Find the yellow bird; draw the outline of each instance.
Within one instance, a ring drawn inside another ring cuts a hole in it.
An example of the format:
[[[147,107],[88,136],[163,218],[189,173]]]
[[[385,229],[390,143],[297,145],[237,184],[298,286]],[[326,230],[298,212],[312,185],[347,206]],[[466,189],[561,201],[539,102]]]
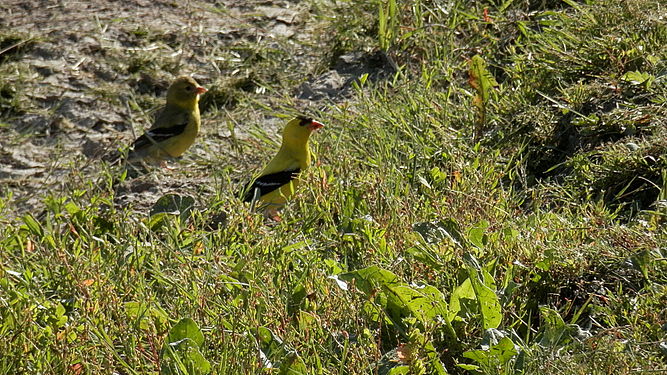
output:
[[[131,163],[139,161],[164,163],[166,159],[178,157],[184,153],[194,142],[200,128],[199,96],[208,90],[201,86],[192,78],[185,75],[176,79],[168,88],[165,106],[156,118],[151,128],[135,140],[126,160]]]
[[[299,172],[307,168],[311,162],[311,152],[309,146],[309,137],[313,131],[323,127],[323,124],[310,118],[299,116],[288,122],[283,131],[281,148],[274,157],[251,183],[246,188],[243,198],[245,202],[259,202],[260,206],[265,208],[265,213],[275,212],[280,206],[285,204],[287,199],[292,195],[297,186]]]

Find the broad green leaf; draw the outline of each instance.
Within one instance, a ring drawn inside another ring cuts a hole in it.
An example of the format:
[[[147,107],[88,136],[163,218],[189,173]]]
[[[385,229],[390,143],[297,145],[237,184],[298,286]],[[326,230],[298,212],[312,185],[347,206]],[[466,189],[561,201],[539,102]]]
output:
[[[621,78],[622,80],[627,82],[633,85],[645,85],[646,88],[650,88],[651,84],[655,80],[655,76],[649,73],[637,71],[629,71],[624,74]]]
[[[266,327],[260,327],[255,331],[260,350],[265,359],[265,366],[269,366],[280,369],[279,374],[286,375],[308,374],[307,368],[302,358],[292,349],[285,344],[282,340]]]
[[[303,284],[299,283],[294,289],[290,297],[290,299],[287,305],[287,311],[290,316],[295,314],[302,309],[302,303],[306,297],[307,293]]]
[[[453,219],[449,218],[435,222],[424,222],[413,224],[413,230],[419,234],[426,243],[432,244],[439,243],[446,239],[450,240],[456,245],[463,248],[464,238],[457,224]]]
[[[473,350],[464,352],[463,357],[471,359],[480,364],[482,368],[492,369],[496,369],[499,367],[504,368],[511,359],[515,357],[518,353],[512,340],[507,337],[504,337],[495,345],[490,346],[487,350]]]
[[[443,319],[448,319],[447,306],[444,295],[435,287],[428,285],[417,287],[410,286],[403,284],[401,285],[393,285],[387,286],[388,301],[387,305],[388,313],[393,316],[413,316],[423,323],[427,323],[440,315]]]
[[[482,268],[479,262],[478,261],[472,254],[468,253],[464,253],[463,258],[463,260],[469,270],[473,270],[477,272],[480,272]]]
[[[181,221],[185,221],[188,217],[195,204],[195,200],[193,197],[174,194],[167,194],[158,199],[151,209],[150,214],[151,217],[159,214],[175,215],[179,217]]]
[[[364,316],[367,316],[370,321],[376,322],[380,322],[384,319],[383,308],[386,307],[386,299],[387,301],[386,294],[382,293],[376,297],[375,304],[369,301],[365,301],[362,307],[363,312]]]
[[[451,342],[452,347],[456,346],[458,342],[455,332],[449,320],[448,307],[443,293],[433,286],[427,285],[416,286],[398,282],[397,276],[389,271],[380,268],[376,266],[337,275],[342,279],[350,282],[354,280],[358,289],[369,295],[375,295],[375,305],[379,305],[384,309],[389,323],[403,329],[407,328],[403,320],[408,317],[415,317],[423,326],[433,322],[441,322],[445,334]]]
[[[133,319],[137,320],[140,329],[151,329],[149,318],[153,318],[153,322],[157,328],[159,330],[166,325],[168,321],[168,317],[165,311],[158,306],[152,306],[146,303],[131,301],[124,304],[127,315]]]
[[[488,364],[490,355],[487,351],[483,350],[470,350],[472,351],[467,351],[463,353],[463,357],[471,359],[477,363]]]
[[[280,368],[279,375],[308,375],[309,373],[307,368],[302,358],[294,352],[289,352],[285,358],[282,362]]]
[[[565,322],[557,311],[546,307],[541,307],[540,310],[542,318],[544,322],[542,332],[542,336],[540,340],[540,345],[553,348],[561,347],[568,344],[574,340],[582,340],[590,337],[590,333],[576,324],[566,324]]]
[[[503,337],[498,343],[490,348],[490,352],[493,357],[498,359],[503,366],[507,364],[508,361],[518,354],[515,345],[512,340],[508,337]]]
[[[480,367],[476,365],[466,364],[457,364],[456,366],[465,370],[473,371],[477,371],[481,368]]]
[[[303,311],[299,311],[298,320],[298,327],[301,332],[313,331],[313,330],[317,331],[321,331],[320,327],[321,327],[320,323],[317,317],[309,312]]]
[[[453,291],[450,297],[449,310],[449,320],[452,321],[458,316],[462,309],[461,299],[476,300],[476,296],[469,277],[466,280]]]
[[[211,372],[211,367],[210,363],[201,353],[199,349],[199,345],[193,340],[189,338],[180,339],[182,340],[166,343],[162,352],[161,374],[166,375],[186,374],[193,375],[203,375]]]
[[[172,327],[167,336],[161,352],[162,364],[161,369],[161,373],[165,375],[180,374],[202,375],[210,373],[211,366],[201,353],[200,349],[204,341],[204,337],[201,331],[195,322],[189,318],[183,318],[177,324]]]
[[[497,328],[500,324],[502,320],[502,311],[500,302],[498,297],[494,291],[486,285],[484,281],[480,279],[480,273],[483,273],[477,261],[471,254],[468,253],[464,255],[464,260],[466,264],[470,280],[475,293],[480,312],[482,316],[482,321],[484,329]]]
[[[166,213],[157,213],[150,216],[148,224],[148,227],[155,231],[157,230],[167,223],[167,220],[170,215]]]
[[[556,346],[561,340],[566,330],[566,324],[565,322],[557,311],[546,307],[541,307],[540,310],[541,315],[544,322],[542,337],[540,341],[540,344],[547,347]]]
[[[388,285],[399,281],[398,277],[393,273],[376,266],[372,266],[370,267],[337,275],[339,279],[350,282],[355,281],[356,288],[367,294],[371,294],[376,289],[384,285]]]
[[[55,316],[54,314],[55,322],[55,326],[59,328],[63,327],[67,322],[68,321],[68,317],[69,316],[65,315],[66,311],[65,307],[60,303],[57,303],[55,310]]]
[[[498,297],[495,292],[482,283],[480,281],[476,276],[470,279],[475,292],[482,316],[484,329],[493,328],[497,328],[500,324],[502,320],[502,316],[500,303]]]
[[[435,375],[447,375],[448,373],[440,360],[440,356],[431,342],[430,341],[426,343],[424,348],[430,361],[431,369],[431,373]],[[455,336],[454,337],[450,337],[447,339],[454,339],[454,341],[448,343],[450,348],[458,348],[458,341]]]
[[[65,204],[65,209],[70,215],[74,215],[82,210],[73,202],[69,202]]]
[[[511,241],[515,240],[520,237],[518,236],[520,235],[519,231],[514,228],[509,227],[505,227],[502,231],[505,240],[507,241]]]
[[[145,317],[148,306],[140,302],[130,301],[132,302],[126,302],[124,305],[126,313],[129,317],[133,319],[138,320],[140,329],[149,329],[149,323],[145,321],[144,317]]]
[[[401,365],[390,369],[386,374],[389,375],[406,375],[410,373],[410,369],[409,366]]]
[[[478,55],[474,55],[470,61],[469,74],[469,84],[475,89],[477,93],[474,103],[478,108],[483,109],[488,102],[493,87],[498,85],[494,77],[488,70],[486,66],[486,63],[482,57]]]
[[[471,243],[475,246],[481,249],[485,247],[487,240],[485,232],[489,225],[488,221],[480,221],[474,226],[468,230],[468,238]]]
[[[482,280],[486,286],[492,290],[496,290],[496,282],[492,275],[486,270],[488,269],[482,269],[481,272],[482,276]]]
[[[204,338],[203,334],[196,323],[190,318],[183,318],[174,326],[170,330],[166,339],[166,343],[173,343],[188,338],[192,340],[196,343],[198,347],[202,346],[204,342]]]

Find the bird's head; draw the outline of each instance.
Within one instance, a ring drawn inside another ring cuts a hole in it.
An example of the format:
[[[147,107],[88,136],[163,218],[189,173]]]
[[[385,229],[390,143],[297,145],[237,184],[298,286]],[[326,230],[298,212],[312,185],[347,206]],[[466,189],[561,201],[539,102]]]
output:
[[[283,144],[287,143],[296,145],[307,142],[309,137],[312,132],[324,126],[323,124],[310,118],[302,116],[298,116],[288,122],[283,131]]]
[[[177,105],[183,107],[191,107],[197,103],[199,95],[205,93],[207,90],[199,85],[192,77],[186,76],[181,76],[172,83],[168,89],[167,94],[167,103]]]

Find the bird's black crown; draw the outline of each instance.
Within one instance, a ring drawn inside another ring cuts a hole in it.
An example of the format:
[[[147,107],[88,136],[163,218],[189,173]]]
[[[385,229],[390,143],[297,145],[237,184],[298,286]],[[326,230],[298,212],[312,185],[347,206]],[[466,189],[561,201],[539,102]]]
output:
[[[297,117],[300,121],[299,125],[301,126],[305,126],[311,124],[313,120],[314,119],[303,116],[297,116]]]

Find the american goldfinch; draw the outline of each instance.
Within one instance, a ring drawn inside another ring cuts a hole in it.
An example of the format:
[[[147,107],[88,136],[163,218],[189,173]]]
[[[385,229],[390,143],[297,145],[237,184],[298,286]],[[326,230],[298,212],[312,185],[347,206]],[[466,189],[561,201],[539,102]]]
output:
[[[266,209],[265,213],[274,212],[281,206],[285,204],[286,200],[292,195],[297,185],[299,172],[307,168],[311,162],[311,152],[309,146],[309,138],[312,132],[325,125],[310,118],[299,116],[288,122],[283,131],[281,147],[278,152],[246,189],[243,198],[245,202],[257,201]]]
[[[180,156],[192,145],[199,131],[200,125],[199,96],[207,91],[204,87],[199,86],[193,78],[187,76],[183,76],[176,79],[169,87],[167,93],[166,104],[156,118],[152,127],[134,141],[131,150],[128,154],[127,161],[131,163],[136,161],[157,162],[163,163],[167,159]]]

